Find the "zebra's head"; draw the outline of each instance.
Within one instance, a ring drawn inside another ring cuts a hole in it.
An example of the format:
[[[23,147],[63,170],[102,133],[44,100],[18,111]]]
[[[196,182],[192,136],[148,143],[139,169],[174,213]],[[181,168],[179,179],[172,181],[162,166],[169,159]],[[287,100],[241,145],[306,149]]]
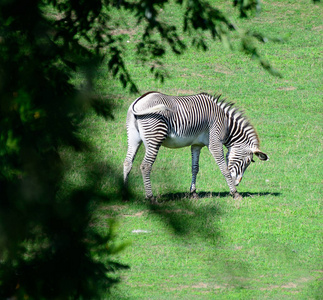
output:
[[[261,160],[265,161],[269,159],[267,155],[259,150],[260,149],[257,149],[253,151],[248,149],[248,150],[241,148],[237,148],[233,147],[228,149],[226,156],[227,165],[231,175],[233,182],[237,187],[241,181],[245,171],[252,161],[253,162],[254,162],[253,157],[254,154]]]

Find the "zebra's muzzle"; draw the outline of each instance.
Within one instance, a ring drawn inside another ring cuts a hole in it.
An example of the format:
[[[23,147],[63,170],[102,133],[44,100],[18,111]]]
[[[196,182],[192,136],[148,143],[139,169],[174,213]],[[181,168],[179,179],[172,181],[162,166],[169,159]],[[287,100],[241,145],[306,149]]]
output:
[[[233,181],[235,186],[238,186],[242,179],[242,176],[237,177],[239,178],[235,178],[234,176]]]

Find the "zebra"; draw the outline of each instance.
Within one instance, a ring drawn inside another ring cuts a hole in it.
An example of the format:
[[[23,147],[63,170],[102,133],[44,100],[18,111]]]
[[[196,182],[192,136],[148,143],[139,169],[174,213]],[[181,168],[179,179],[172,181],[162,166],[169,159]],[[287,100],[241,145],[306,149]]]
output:
[[[241,111],[236,108],[232,102],[228,102],[224,99],[220,100],[221,95],[214,96],[204,93],[188,96],[171,96],[156,92],[148,92],[135,100],[128,109],[126,123],[128,148],[124,164],[124,183],[126,187],[135,156],[142,141],[145,147],[145,154],[140,167],[144,183],[146,199],[154,200],[150,178],[150,173],[160,147],[177,148],[191,146],[192,166],[192,179],[190,189],[191,195],[196,196],[196,178],[199,171],[199,158],[202,147],[207,146],[224,176],[234,199],[238,200],[242,199],[236,188],[241,181],[245,171],[253,160],[253,153],[261,160],[265,161],[269,160],[268,155],[259,150],[259,138],[254,128]],[[225,160],[223,145],[228,149]]]

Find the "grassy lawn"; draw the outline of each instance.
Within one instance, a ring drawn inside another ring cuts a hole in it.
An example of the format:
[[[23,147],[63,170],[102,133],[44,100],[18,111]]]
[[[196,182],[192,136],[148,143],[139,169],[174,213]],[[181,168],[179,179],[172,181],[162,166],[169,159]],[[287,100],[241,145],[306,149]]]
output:
[[[119,242],[132,242],[117,258],[120,262],[128,264],[132,269],[121,273],[122,281],[112,292],[117,299],[322,299],[322,181],[323,177],[322,158],[323,115],[322,92],[323,65],[322,52],[322,4],[313,5],[310,0],[266,0],[260,15],[248,20],[234,19],[241,26],[270,35],[283,37],[286,42],[263,44],[261,52],[281,73],[283,78],[274,77],[265,72],[256,62],[238,52],[239,44],[234,42],[235,53],[223,49],[220,43],[210,43],[208,53],[191,48],[183,56],[169,55],[163,61],[170,77],[163,83],[156,82],[145,68],[138,64],[132,54],[132,41],[140,38],[132,26],[124,29],[128,39],[126,57],[129,62],[129,70],[142,93],[153,90],[175,95],[184,95],[202,92],[219,93],[243,109],[257,131],[261,141],[261,149],[271,157],[267,163],[257,160],[248,169],[238,190],[245,198],[240,202],[235,202],[229,195],[229,189],[218,167],[206,148],[201,151],[200,170],[197,180],[198,200],[188,198],[191,176],[191,157],[189,148],[173,150],[162,148],[153,167],[151,178],[154,194],[158,196],[160,205],[152,206],[144,200],[144,190],[139,167],[144,153],[143,145],[139,150],[129,180],[132,194],[129,202],[121,203],[116,201],[102,204],[96,215],[94,224],[102,234],[106,233],[110,218],[117,218],[119,225]],[[130,104],[138,95],[132,95],[123,90],[121,86],[110,78],[104,67],[96,83],[103,94],[112,95],[115,100],[114,121],[106,121],[90,115],[85,123],[84,135],[95,147],[95,160],[109,164],[116,173],[122,176],[123,164],[127,149],[125,123],[126,113]],[[98,184],[98,188],[111,194],[120,191],[120,180],[111,175],[103,164],[101,170],[107,173],[106,181]],[[165,9],[165,18],[177,18],[178,11],[172,6]],[[94,162],[81,157],[74,165]],[[72,173],[70,181],[81,182],[82,178]]]

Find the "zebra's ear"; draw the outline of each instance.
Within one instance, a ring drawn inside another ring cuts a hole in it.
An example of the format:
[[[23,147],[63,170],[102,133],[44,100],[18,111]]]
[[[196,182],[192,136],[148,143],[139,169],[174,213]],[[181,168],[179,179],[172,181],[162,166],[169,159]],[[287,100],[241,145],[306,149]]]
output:
[[[267,154],[264,153],[259,150],[256,150],[254,153],[259,159],[265,161],[269,160],[269,156],[268,158]]]

